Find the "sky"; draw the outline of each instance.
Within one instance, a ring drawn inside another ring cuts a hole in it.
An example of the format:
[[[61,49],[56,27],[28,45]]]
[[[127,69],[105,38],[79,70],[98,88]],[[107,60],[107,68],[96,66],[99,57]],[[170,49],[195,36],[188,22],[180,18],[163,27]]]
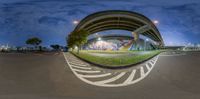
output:
[[[0,45],[5,44],[16,46],[26,46],[25,41],[29,38],[33,37],[37,37],[41,38],[43,42],[42,45],[46,46],[54,44],[66,45],[66,36],[76,27],[73,23],[74,19],[79,21],[88,15],[98,11],[111,10],[126,10],[140,13],[146,16],[152,20],[158,20],[157,28],[158,28],[163,38],[165,45],[171,46],[176,45],[184,45],[190,43],[200,43],[200,7],[200,0],[0,0]]]

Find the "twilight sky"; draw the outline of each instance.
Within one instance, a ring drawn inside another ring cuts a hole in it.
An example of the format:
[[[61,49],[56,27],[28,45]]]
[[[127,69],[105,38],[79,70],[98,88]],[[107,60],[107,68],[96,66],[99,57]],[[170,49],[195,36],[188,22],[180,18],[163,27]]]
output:
[[[157,20],[160,22],[157,26],[163,38],[166,45],[183,45],[187,43],[200,43],[200,1],[198,0],[0,0],[0,45],[9,43],[11,45],[18,45],[23,46],[26,39],[32,37],[40,37],[43,41],[42,45],[58,44],[65,45],[66,43],[65,37],[72,31],[75,26],[72,24],[73,20],[81,20],[86,16],[95,12],[105,10],[127,10],[137,12],[143,14],[148,17],[152,20]]]

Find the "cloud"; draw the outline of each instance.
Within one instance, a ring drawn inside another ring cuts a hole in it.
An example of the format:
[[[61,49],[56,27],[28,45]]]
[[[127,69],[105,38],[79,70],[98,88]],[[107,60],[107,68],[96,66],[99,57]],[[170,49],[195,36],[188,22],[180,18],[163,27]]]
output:
[[[68,21],[62,18],[54,17],[46,16],[42,16],[38,21],[40,24],[51,25],[55,26],[60,24],[65,23]]]
[[[50,39],[53,41],[65,44],[65,36],[72,31],[75,26],[70,23],[74,20],[80,20],[89,14],[99,11],[106,10],[111,10],[115,9],[122,10],[127,10],[137,12],[143,14],[153,20],[154,19],[159,20],[158,28],[163,36],[167,45],[170,42],[187,42],[194,41],[198,42],[200,35],[200,11],[199,13],[200,6],[200,2],[197,0],[181,0],[177,1],[173,0],[154,0],[150,2],[147,0],[101,0],[97,1],[89,0],[0,0],[0,27],[1,31],[0,32],[1,38],[6,38],[9,42],[13,42],[16,32],[18,36],[15,39],[16,41],[29,36],[27,35],[36,35],[42,38],[46,39]],[[14,38],[7,38],[9,36]]]
[[[85,14],[86,12],[86,11],[76,8],[74,9],[67,10],[69,11],[67,12],[69,16],[74,15],[79,15],[77,14],[81,15],[79,14]]]
[[[196,4],[187,4],[179,6],[178,6],[167,8],[168,13],[169,13],[173,14],[175,19],[177,22],[176,26],[177,25],[180,27],[176,29],[181,29],[179,30],[183,32],[187,33],[185,32],[190,32],[191,35],[191,33],[194,34],[199,34],[199,37],[200,35],[200,33],[199,33],[200,29],[200,24],[199,26],[200,20],[200,12],[197,10],[200,9],[200,5]]]

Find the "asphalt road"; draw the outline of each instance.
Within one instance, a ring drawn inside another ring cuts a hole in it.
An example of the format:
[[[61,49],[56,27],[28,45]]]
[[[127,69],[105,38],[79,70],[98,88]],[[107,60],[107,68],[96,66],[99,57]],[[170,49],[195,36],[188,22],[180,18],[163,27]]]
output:
[[[132,98],[139,99],[200,99],[200,52],[188,52],[185,54],[176,55],[164,54],[159,56],[152,69],[146,77],[136,83],[130,85],[118,87],[104,87],[92,85],[85,82],[79,79],[72,71],[69,65],[66,61],[62,53],[58,54],[0,54],[0,99],[134,99]],[[131,72],[133,72],[128,69],[120,70],[108,70],[100,69],[97,67],[91,66],[92,70],[97,70],[106,72],[112,72],[111,74],[118,76],[122,73],[121,72],[129,71],[129,74],[124,74],[121,80],[126,79]],[[137,66],[139,68],[133,67],[132,68],[133,71],[134,69],[138,70],[142,68]],[[65,54],[67,58],[69,58],[69,54]],[[75,60],[75,59],[68,60],[69,62]],[[82,64],[79,59],[78,63]],[[135,75],[137,76],[137,70]],[[112,73],[116,71],[116,74]],[[106,80],[108,82],[112,80]],[[140,74],[141,70],[138,73]]]

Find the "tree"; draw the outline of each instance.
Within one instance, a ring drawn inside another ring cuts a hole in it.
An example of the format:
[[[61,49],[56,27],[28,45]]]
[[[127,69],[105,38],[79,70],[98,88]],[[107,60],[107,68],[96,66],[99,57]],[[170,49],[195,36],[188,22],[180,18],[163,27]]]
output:
[[[70,47],[72,50],[72,52],[75,46],[75,42],[73,37],[71,33],[70,35],[69,33],[68,38],[66,38],[67,40],[68,45],[67,43],[69,49]]]
[[[32,45],[36,47],[37,48],[42,42],[43,41],[36,37],[32,37],[34,38],[30,38],[26,40],[26,44]],[[40,52],[41,51],[41,47],[39,47]]]
[[[67,43],[68,41],[68,47],[74,49],[75,46],[79,47],[78,48],[77,52],[79,55],[79,50],[81,49],[83,44],[87,43],[87,37],[89,34],[90,33],[84,30],[80,30],[78,31],[74,31],[70,34],[69,34],[68,39]]]
[[[56,44],[54,45],[50,45],[53,49],[58,50],[59,50],[60,46],[61,45]]]

